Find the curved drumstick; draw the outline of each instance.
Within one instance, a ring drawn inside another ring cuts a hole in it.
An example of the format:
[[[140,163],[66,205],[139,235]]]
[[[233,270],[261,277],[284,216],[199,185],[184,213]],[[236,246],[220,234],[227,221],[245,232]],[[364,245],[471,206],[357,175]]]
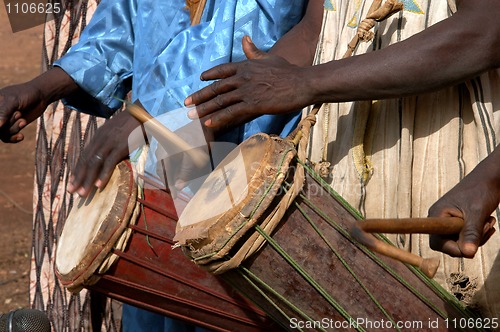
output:
[[[433,279],[439,265],[439,259],[435,258],[426,259],[399,248],[393,246],[378,239],[370,233],[405,233],[410,234],[414,233],[435,234],[456,234],[460,232],[464,223],[463,219],[455,217],[447,217],[443,218],[418,218],[396,219],[376,219],[360,220],[354,223],[350,229],[350,233],[353,238],[373,251],[400,261],[420,268],[424,274]]]
[[[148,113],[141,107],[135,104],[126,101],[126,108],[129,113],[140,122],[144,124],[147,122],[148,128],[156,139],[161,142],[170,144],[179,148],[183,152],[187,153],[191,157],[193,162],[196,166],[201,168],[205,166],[209,160],[209,156],[201,151],[195,149],[181,138],[162,124]]]

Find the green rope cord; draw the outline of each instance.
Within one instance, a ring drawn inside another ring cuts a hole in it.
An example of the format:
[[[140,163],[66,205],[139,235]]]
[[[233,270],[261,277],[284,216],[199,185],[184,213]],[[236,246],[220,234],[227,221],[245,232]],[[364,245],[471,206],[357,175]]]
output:
[[[295,261],[293,259],[286,251],[282,249],[276,241],[272,238],[258,225],[256,225],[255,228],[278,253],[317,291],[344,317],[348,321],[354,321],[354,320],[345,309],[332,298],[330,294],[329,294]],[[356,330],[361,331],[366,331],[362,328],[357,325]]]
[[[239,266],[238,269],[239,274],[255,289],[284,317],[289,321],[291,321],[291,317],[286,314],[259,286],[263,287],[267,291],[271,293],[286,304],[286,305],[303,319],[312,322],[314,321],[311,318],[299,308],[289,301],[279,293],[275,291],[275,290],[244,266]],[[298,328],[300,332],[303,329]],[[254,282],[257,282],[259,285],[258,285]],[[279,321],[277,318],[275,321]],[[325,331],[323,328],[321,331]],[[286,328],[285,326],[282,327]]]
[[[341,234],[347,239],[355,245],[363,252],[368,255],[385,270],[397,280],[406,287],[416,296],[430,307],[443,318],[447,317],[446,313],[445,313],[438,308],[428,299],[405,280],[395,271],[372,252],[367,248],[356,241],[350,237],[350,234],[323,212],[316,206],[311,202],[307,200],[307,198],[302,195],[300,196],[306,203],[312,209],[321,217],[333,227]]]
[[[424,302],[443,318],[448,318],[448,315],[442,311],[433,304],[405,280],[395,271],[372,252],[353,239],[350,234],[332,220],[318,208],[309,202],[311,208],[317,212],[322,218],[329,222],[332,226],[364,252],[367,254],[395,278],[404,285],[415,295]],[[413,266],[407,265],[410,269],[413,272],[439,296],[446,301],[456,309],[468,318],[475,318],[479,316],[463,306],[454,296],[449,293],[440,285],[423,274],[423,272]],[[359,220],[363,219],[362,215],[355,209],[308,166],[300,160],[297,161],[304,166],[309,175],[321,185],[324,189],[356,218]],[[379,234],[380,238],[388,243],[392,244],[391,241],[381,234]],[[300,196],[307,202],[308,200],[302,195]]]
[[[146,230],[148,230],[148,225],[145,211],[144,206],[144,204],[140,203],[139,202],[141,211],[143,217],[142,217],[145,227]],[[146,234],[146,241],[148,245],[153,251],[156,255],[156,252],[155,252],[152,244],[151,244],[149,235]],[[143,198],[144,196],[144,187],[141,185],[138,186],[138,192],[139,190],[142,195]]]
[[[138,160],[143,151],[143,147],[142,146],[137,149],[136,149],[134,154],[133,155],[129,157],[130,161],[134,163]]]
[[[338,252],[332,245],[330,241],[326,238],[322,231],[319,228],[312,220],[306,212],[300,206],[296,201],[295,205],[302,214],[317,233],[339,260],[346,269],[353,277],[383,314],[383,315],[393,323],[393,326],[398,326],[392,317],[385,309],[359,278],[354,271],[347,262]],[[397,328],[398,332],[401,329]]]

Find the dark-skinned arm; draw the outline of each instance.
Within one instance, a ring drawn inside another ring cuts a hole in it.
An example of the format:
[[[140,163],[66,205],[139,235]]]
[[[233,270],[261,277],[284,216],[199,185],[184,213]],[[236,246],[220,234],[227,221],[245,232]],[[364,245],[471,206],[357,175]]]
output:
[[[286,113],[315,103],[381,99],[411,95],[435,90],[461,82],[498,66],[500,57],[500,20],[496,19],[500,12],[500,2],[492,0],[463,0],[457,2],[457,12],[452,16],[401,42],[376,51],[311,67],[303,67],[291,64],[283,58],[271,55],[266,58],[216,67],[203,73],[203,79],[209,80],[222,79],[188,97],[186,102],[196,105],[199,117],[208,116],[206,124],[212,127],[227,126],[239,123],[242,119],[246,119],[263,114],[273,114]]]
[[[320,33],[323,14],[323,1],[319,0],[309,0],[304,16],[299,23],[278,40],[268,52],[270,54],[282,57],[290,63],[299,66],[310,66],[313,62]],[[261,52],[265,55],[267,53]]]

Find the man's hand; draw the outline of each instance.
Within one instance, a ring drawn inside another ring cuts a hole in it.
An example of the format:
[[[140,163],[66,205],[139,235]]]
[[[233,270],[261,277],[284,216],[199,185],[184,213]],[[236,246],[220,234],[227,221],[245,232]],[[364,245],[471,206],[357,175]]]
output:
[[[232,63],[220,65],[202,73],[201,80],[219,80],[191,95],[185,101],[186,106],[196,105],[196,110],[192,110],[188,115],[192,118],[204,118],[204,123],[207,127],[218,128],[226,128],[235,126],[264,114],[276,114],[292,112],[309,104],[303,97],[308,93],[298,94],[292,91],[302,91],[308,87],[302,85],[301,74],[302,68],[291,64],[281,57],[271,55],[259,50],[246,35],[242,42],[245,54],[249,60],[238,63]]]
[[[115,115],[96,131],[95,135],[89,143],[82,153],[72,174],[68,188],[69,193],[77,192],[80,196],[85,197],[90,193],[94,186],[100,188],[104,188],[108,182],[117,164],[129,156],[129,136],[141,123],[126,111],[124,111]]]
[[[16,143],[22,141],[25,137],[20,132],[26,125],[34,120],[44,112],[48,104],[46,103],[40,90],[33,84],[29,82],[17,85],[9,86],[0,90],[0,139],[5,142],[12,143]]]
[[[492,154],[481,163],[468,175],[458,184],[447,193],[432,206],[429,211],[429,216],[440,217],[454,216],[463,218],[465,223],[461,233],[454,236],[449,236],[431,235],[430,240],[430,245],[432,249],[440,251],[454,257],[461,257],[472,258],[477,251],[478,247],[484,244],[491,236],[494,232],[495,218],[490,216],[498,207],[500,200],[500,149],[497,148]]]
[[[65,97],[80,90],[79,86],[73,80],[69,75],[60,68],[55,67],[28,82],[7,87],[0,90],[0,139],[5,142],[17,143],[21,141],[25,138],[20,132],[26,125],[32,122],[42,114],[50,103]]]

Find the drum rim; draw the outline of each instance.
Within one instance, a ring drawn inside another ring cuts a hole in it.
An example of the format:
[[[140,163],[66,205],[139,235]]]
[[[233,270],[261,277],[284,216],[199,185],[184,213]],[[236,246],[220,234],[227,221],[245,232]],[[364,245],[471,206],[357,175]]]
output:
[[[296,154],[295,147],[291,141],[262,133],[258,133],[252,136],[239,145],[238,148],[256,138],[265,140],[270,143],[268,150],[264,152],[266,156],[259,168],[253,175],[249,187],[254,186],[248,193],[241,203],[231,208],[213,222],[208,232],[212,236],[209,243],[201,245],[199,239],[190,239],[181,245],[185,254],[199,265],[204,265],[224,257],[238,241],[250,231],[252,231],[253,226],[259,222],[263,213],[270,206],[287,174],[291,162]],[[216,226],[225,231],[214,235],[212,230]],[[182,230],[178,225],[176,236]]]
[[[137,199],[137,189],[131,165],[129,161],[121,161],[115,168],[115,172],[119,172],[118,189],[114,204],[111,210],[100,225],[98,233],[100,233],[105,240],[98,243],[93,243],[92,247],[81,262],[68,273],[61,273],[55,263],[55,273],[62,285],[72,292],[77,292],[86,286],[93,285],[99,280],[99,276],[95,274],[103,262],[112,254],[113,248],[126,229],[134,210]],[[71,215],[71,210],[68,215],[67,220]],[[57,249],[55,260],[57,261]]]

